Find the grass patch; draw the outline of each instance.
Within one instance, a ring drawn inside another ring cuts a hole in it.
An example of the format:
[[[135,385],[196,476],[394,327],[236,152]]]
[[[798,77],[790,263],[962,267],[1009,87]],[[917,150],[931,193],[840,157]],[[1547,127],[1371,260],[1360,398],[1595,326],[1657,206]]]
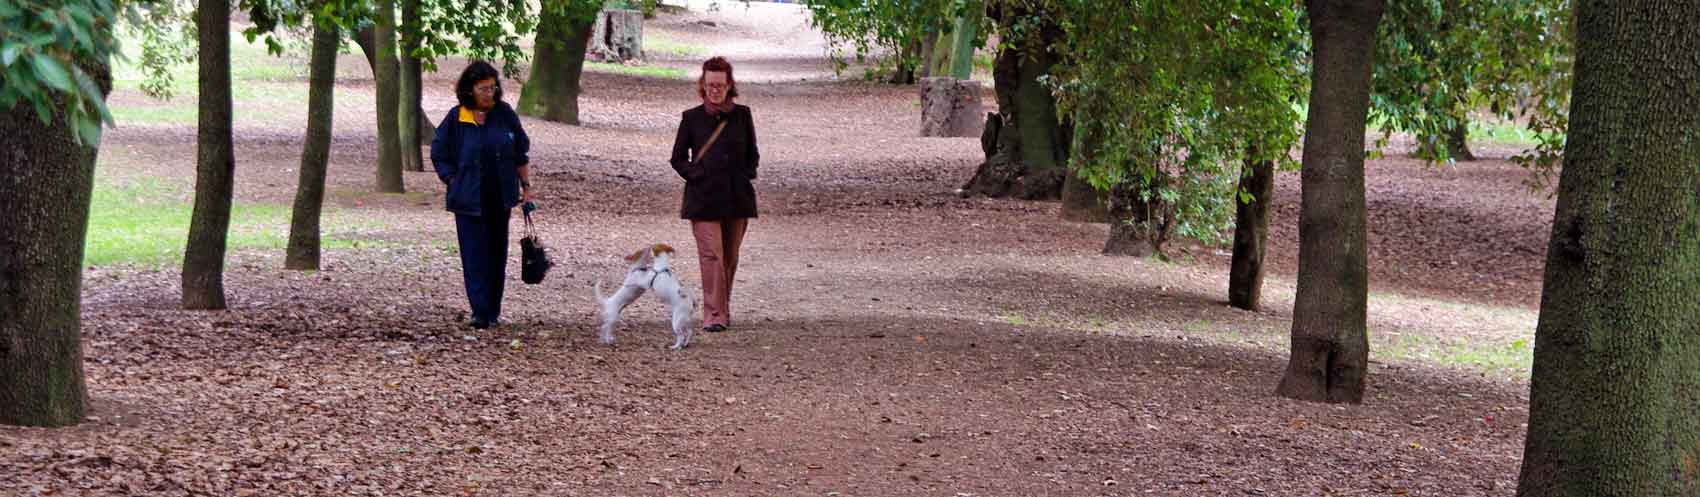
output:
[[[681,43],[666,37],[657,35],[649,35],[643,41],[644,51],[667,54],[677,56],[699,56],[707,53],[706,48]]]
[[[1372,340],[1371,355],[1379,359],[1391,359],[1423,362],[1461,369],[1473,370],[1484,374],[1501,375],[1524,380],[1528,379],[1532,365],[1532,346],[1528,339],[1518,339],[1508,343],[1471,343],[1406,333],[1380,340]]]
[[[186,244],[193,203],[191,190],[150,178],[143,178],[121,183],[111,179],[97,178],[93,194],[84,262],[85,267],[121,264],[160,267],[179,265]],[[282,251],[286,247],[290,220],[290,207],[282,205],[238,202],[233,205],[227,250],[262,249]],[[359,233],[380,227],[368,221],[360,224],[328,208],[324,214],[321,246],[325,249],[358,247],[373,244],[362,240]]]
[[[585,61],[585,70],[594,72],[613,73],[642,77],[670,79],[685,79],[687,75],[686,70],[675,68],[652,66],[629,66],[621,64]]]
[[[246,124],[278,124],[278,117],[304,116],[309,90],[306,80],[307,62],[300,54],[291,53],[281,57],[269,54],[262,39],[250,44],[240,33],[233,33],[231,40],[232,99],[235,121]],[[128,98],[112,105],[110,109],[117,124],[165,124],[196,125],[198,117],[198,70],[193,62],[171,68],[174,77],[169,84],[171,99]],[[114,60],[114,90],[140,93],[146,74],[139,65],[141,39],[127,30],[120,33],[127,61]],[[368,93],[338,89],[335,97],[337,106],[370,108],[373,97]]]

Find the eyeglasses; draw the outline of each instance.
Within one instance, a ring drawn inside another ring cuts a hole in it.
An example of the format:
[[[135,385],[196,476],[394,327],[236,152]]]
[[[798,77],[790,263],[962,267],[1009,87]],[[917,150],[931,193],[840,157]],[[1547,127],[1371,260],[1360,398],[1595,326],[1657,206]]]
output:
[[[729,87],[728,85],[723,83],[707,83],[703,85],[705,88],[715,90],[723,90]]]
[[[481,86],[473,88],[476,93],[487,95],[493,95],[497,88],[494,86]]]

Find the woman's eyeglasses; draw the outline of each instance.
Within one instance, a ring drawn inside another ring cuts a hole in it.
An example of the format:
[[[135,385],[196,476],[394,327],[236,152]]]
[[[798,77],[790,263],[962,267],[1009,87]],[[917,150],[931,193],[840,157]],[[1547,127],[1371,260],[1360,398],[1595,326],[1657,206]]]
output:
[[[496,86],[480,86],[474,88],[474,91],[479,94],[488,95],[493,95],[496,90]]]

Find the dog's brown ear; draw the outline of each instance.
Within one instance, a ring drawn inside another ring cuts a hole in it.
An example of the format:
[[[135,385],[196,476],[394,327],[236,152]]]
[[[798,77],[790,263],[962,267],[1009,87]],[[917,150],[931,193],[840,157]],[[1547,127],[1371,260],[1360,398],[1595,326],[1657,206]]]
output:
[[[634,263],[639,261],[643,259],[647,256],[647,249],[640,249],[625,257],[624,256],[624,260],[629,263]]]
[[[675,252],[674,248],[669,245],[665,244],[656,244],[653,248],[653,253],[658,255],[663,254],[671,254]]]

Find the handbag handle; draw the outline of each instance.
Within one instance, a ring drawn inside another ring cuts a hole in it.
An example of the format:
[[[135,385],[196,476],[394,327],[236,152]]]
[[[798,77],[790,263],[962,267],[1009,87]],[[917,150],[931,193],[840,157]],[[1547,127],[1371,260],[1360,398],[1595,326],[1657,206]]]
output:
[[[696,158],[692,162],[692,166],[700,164],[703,159],[715,143],[717,139],[727,125],[729,121],[722,121],[716,128],[702,148],[697,154]]]

